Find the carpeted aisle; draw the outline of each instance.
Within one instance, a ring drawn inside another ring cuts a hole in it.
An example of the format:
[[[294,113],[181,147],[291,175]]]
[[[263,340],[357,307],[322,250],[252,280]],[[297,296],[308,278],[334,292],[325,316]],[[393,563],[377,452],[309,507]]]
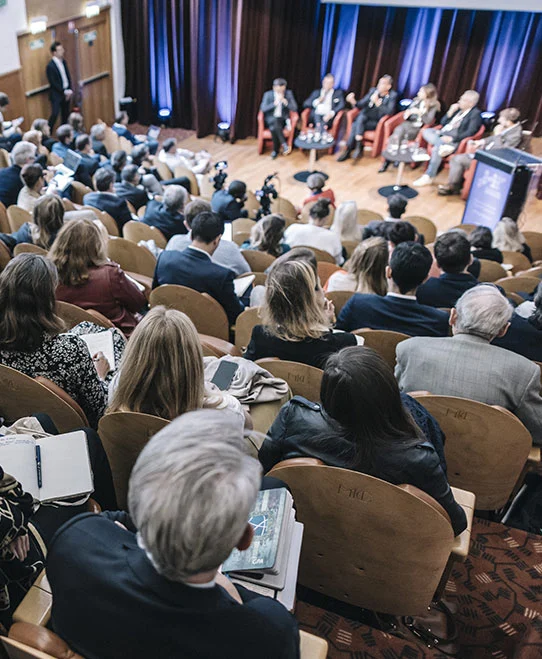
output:
[[[455,618],[459,632],[460,653],[456,655],[462,659],[540,659],[542,655],[542,536],[533,535],[495,523],[475,518],[469,559],[455,569],[446,589],[446,599],[457,607]],[[329,644],[329,659],[443,659],[445,654],[429,648],[409,633],[403,639],[383,633],[359,622],[353,621],[299,600],[295,612],[301,628],[326,638]]]

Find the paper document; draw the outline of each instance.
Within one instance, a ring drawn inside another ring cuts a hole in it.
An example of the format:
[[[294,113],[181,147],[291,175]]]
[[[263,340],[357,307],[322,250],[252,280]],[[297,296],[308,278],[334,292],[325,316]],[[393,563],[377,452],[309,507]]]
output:
[[[111,331],[105,329],[105,331],[89,334],[80,335],[80,338],[84,340],[89,350],[91,357],[92,357],[97,353],[101,351],[108,361],[112,370],[116,369],[113,340],[113,335]]]
[[[248,289],[250,285],[255,281],[255,275],[248,275],[238,279],[234,279],[234,287],[235,293],[238,297],[242,297]]]

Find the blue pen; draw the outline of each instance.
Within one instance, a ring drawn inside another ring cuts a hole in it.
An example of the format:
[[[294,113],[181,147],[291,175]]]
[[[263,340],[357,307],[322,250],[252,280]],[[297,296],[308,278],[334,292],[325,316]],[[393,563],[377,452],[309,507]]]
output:
[[[41,489],[42,487],[42,474],[41,453],[41,449],[39,445],[35,445],[36,458],[37,478],[38,484],[38,488]]]

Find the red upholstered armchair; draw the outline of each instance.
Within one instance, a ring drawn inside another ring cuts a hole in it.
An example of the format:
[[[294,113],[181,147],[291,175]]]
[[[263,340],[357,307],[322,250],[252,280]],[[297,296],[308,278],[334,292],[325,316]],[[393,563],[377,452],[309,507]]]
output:
[[[443,158],[444,167],[449,169],[449,159],[454,155],[464,153],[467,151],[467,145],[470,140],[478,140],[482,138],[484,134],[485,130],[485,126],[482,124],[478,131],[472,136],[468,136],[461,141],[456,151],[449,156]],[[430,156],[432,153],[433,145],[428,144],[427,149]],[[440,125],[436,125],[435,129],[439,129],[443,127]]]
[[[375,130],[368,130],[364,132],[362,143],[364,147],[367,146],[372,146],[371,157],[378,157],[382,151],[384,140],[384,127],[386,123],[390,118],[389,114],[381,118]],[[360,112],[360,109],[355,108],[346,112],[347,122],[345,137],[345,140],[348,140],[352,129],[353,122]]]
[[[334,118],[329,132],[333,137],[336,143],[338,143],[338,139],[340,127],[345,111],[341,110],[336,114]],[[310,110],[311,109],[307,108],[302,111],[301,116],[301,130],[306,131],[309,125],[308,120],[310,114]],[[336,147],[330,147],[328,153],[332,154],[335,148]]]
[[[271,131],[265,126],[264,115],[262,111],[258,111],[258,152],[260,155],[263,153],[266,141],[268,142],[272,141]],[[292,147],[296,128],[299,118],[299,114],[296,112],[290,111],[290,116],[291,128],[289,131],[285,126],[283,133],[291,149]]]

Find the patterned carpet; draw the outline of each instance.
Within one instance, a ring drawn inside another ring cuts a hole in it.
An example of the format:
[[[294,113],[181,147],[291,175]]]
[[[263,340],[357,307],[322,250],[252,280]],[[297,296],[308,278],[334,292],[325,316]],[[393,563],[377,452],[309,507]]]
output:
[[[454,617],[459,631],[459,651],[455,656],[465,659],[540,659],[542,655],[542,536],[533,535],[495,523],[475,518],[469,559],[454,570],[446,589],[446,600],[457,609]],[[295,612],[301,628],[327,639],[329,646],[328,659],[444,659],[446,654],[429,648],[407,631],[402,638],[384,633],[368,626],[299,600]]]

